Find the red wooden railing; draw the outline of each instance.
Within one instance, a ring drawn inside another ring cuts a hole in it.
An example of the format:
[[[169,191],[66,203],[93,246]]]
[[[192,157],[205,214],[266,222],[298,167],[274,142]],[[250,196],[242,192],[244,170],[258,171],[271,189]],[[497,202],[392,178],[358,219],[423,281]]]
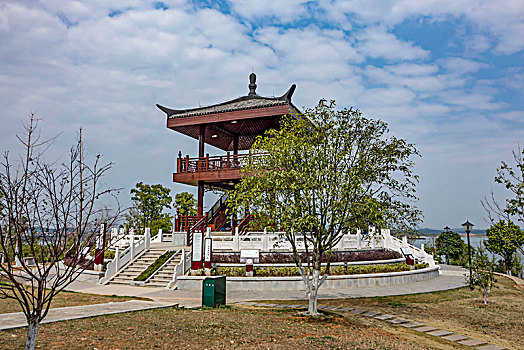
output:
[[[179,232],[187,231],[197,223],[204,216],[198,216],[194,215],[194,216],[182,214],[177,213],[176,217],[175,218],[175,230]]]
[[[216,171],[226,169],[237,169],[243,167],[247,159],[250,155],[249,154],[235,155],[230,155],[229,152],[224,156],[212,156],[206,155],[205,157],[189,158],[189,156],[183,157],[180,152],[177,161],[177,173],[179,173],[209,171]]]

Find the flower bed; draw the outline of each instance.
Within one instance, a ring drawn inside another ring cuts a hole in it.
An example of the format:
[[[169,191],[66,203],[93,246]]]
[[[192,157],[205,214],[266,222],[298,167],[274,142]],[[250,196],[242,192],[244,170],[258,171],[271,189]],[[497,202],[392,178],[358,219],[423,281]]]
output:
[[[403,256],[398,252],[390,250],[381,249],[379,250],[370,250],[346,252],[332,252],[329,260],[332,262],[351,262],[364,261],[387,260],[391,259],[402,258]],[[291,253],[260,253],[260,263],[266,264],[275,263],[294,263],[293,256]],[[240,263],[240,253],[235,253],[226,254],[222,253],[213,253],[213,262],[220,263]],[[327,262],[327,256],[326,253],[323,257],[323,262]],[[305,262],[306,253],[301,254],[301,255]]]
[[[408,271],[412,269],[405,263],[400,264],[395,264],[352,266],[331,266],[329,274],[332,275],[350,275],[363,274],[382,273]],[[299,269],[295,266],[291,267],[254,267],[254,276],[259,277],[283,277],[300,276]],[[225,275],[229,277],[242,277],[246,275],[246,271],[244,267],[219,267],[212,270],[212,275]],[[420,269],[428,267],[428,264],[417,264],[414,269]],[[197,275],[204,276],[205,272],[202,268]],[[321,273],[325,273],[325,268],[321,268]]]

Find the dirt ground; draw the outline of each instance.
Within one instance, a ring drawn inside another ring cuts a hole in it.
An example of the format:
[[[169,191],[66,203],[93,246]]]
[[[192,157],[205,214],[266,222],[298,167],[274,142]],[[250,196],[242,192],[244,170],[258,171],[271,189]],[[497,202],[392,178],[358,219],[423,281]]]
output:
[[[160,309],[61,322],[41,325],[38,337],[37,347],[47,349],[147,349],[151,348],[196,349],[220,349],[224,348],[257,349],[470,349],[471,348],[375,319],[348,313],[331,313],[320,319],[303,316],[299,311],[238,306],[215,309]],[[465,288],[449,291],[403,296],[372,298],[325,300],[319,302],[324,305],[350,306],[390,313],[512,349],[523,349],[524,337],[524,292],[515,288],[513,281],[500,277],[497,289],[489,297],[489,305],[484,306],[479,292]],[[55,302],[54,307],[86,303],[116,301],[115,298],[71,293],[61,293]],[[23,348],[26,329],[0,331],[0,349]],[[0,309],[6,310],[5,300],[0,300]]]

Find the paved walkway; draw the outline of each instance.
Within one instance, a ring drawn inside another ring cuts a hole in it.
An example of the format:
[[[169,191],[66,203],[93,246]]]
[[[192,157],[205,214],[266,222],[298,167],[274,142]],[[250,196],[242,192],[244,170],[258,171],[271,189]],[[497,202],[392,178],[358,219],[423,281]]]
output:
[[[41,323],[50,323],[60,321],[84,318],[110,314],[138,311],[158,308],[173,307],[178,305],[172,302],[160,302],[133,300],[129,301],[79,306],[57,308],[53,308],[49,310],[48,314]],[[17,328],[26,327],[27,323],[25,315],[21,312],[16,313],[0,314],[0,330],[12,329]]]
[[[349,312],[359,316],[373,318],[401,326],[417,332],[425,333],[432,336],[441,338],[451,342],[456,342],[462,345],[474,347],[479,350],[501,350],[506,348],[496,345],[486,343],[488,342],[470,338],[460,334],[456,334],[447,330],[439,329],[435,327],[412,321],[408,319],[398,317],[392,314],[385,314],[372,310],[347,307],[327,306],[319,304],[317,309],[335,312],[340,312],[345,313]],[[295,304],[275,304],[267,303],[245,302],[240,302],[239,304],[256,307],[275,308],[284,308],[301,309],[305,307],[305,305]]]
[[[462,267],[441,265],[441,275],[430,280],[386,286],[358,287],[338,290],[321,288],[318,295],[319,298],[350,298],[413,294],[452,289],[466,286],[465,271]],[[74,282],[66,290],[87,293],[107,295],[133,296],[147,298],[157,301],[172,301],[177,303],[182,307],[192,307],[201,305],[201,291],[169,290],[162,288],[138,287],[123,285],[101,285],[91,282]],[[256,300],[306,300],[305,291],[283,291],[279,292],[271,291],[236,291],[227,293],[227,302],[234,302]]]
[[[76,281],[68,286],[67,290],[71,291],[94,294],[128,296],[147,298],[152,301],[132,301],[51,309],[42,323],[47,323],[78,318],[91,317],[106,314],[126,312],[178,305],[182,307],[196,307],[201,306],[201,291],[167,290],[163,288],[138,287],[123,285],[99,285],[94,282]],[[464,269],[453,266],[442,266],[442,273],[439,277],[424,281],[388,286],[379,286],[355,288],[351,288],[340,290],[321,289],[318,295],[319,299],[328,298],[347,298],[413,294],[458,288],[465,285]],[[257,300],[307,300],[304,291],[246,291],[244,292],[227,292],[227,303],[243,302]],[[0,330],[22,327],[26,326],[25,318],[22,313],[0,314]]]

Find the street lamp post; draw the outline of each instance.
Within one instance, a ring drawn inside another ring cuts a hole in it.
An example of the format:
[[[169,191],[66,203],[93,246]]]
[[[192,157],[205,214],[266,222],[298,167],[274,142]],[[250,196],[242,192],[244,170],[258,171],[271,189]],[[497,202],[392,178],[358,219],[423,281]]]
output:
[[[461,225],[463,226],[463,227],[466,232],[467,236],[468,249],[469,269],[469,285],[470,289],[473,289],[472,278],[472,266],[471,257],[470,238],[470,233],[474,225],[468,221],[467,221]]]
[[[449,265],[449,242],[448,244],[450,228],[447,225],[444,229],[446,234],[446,264]]]

